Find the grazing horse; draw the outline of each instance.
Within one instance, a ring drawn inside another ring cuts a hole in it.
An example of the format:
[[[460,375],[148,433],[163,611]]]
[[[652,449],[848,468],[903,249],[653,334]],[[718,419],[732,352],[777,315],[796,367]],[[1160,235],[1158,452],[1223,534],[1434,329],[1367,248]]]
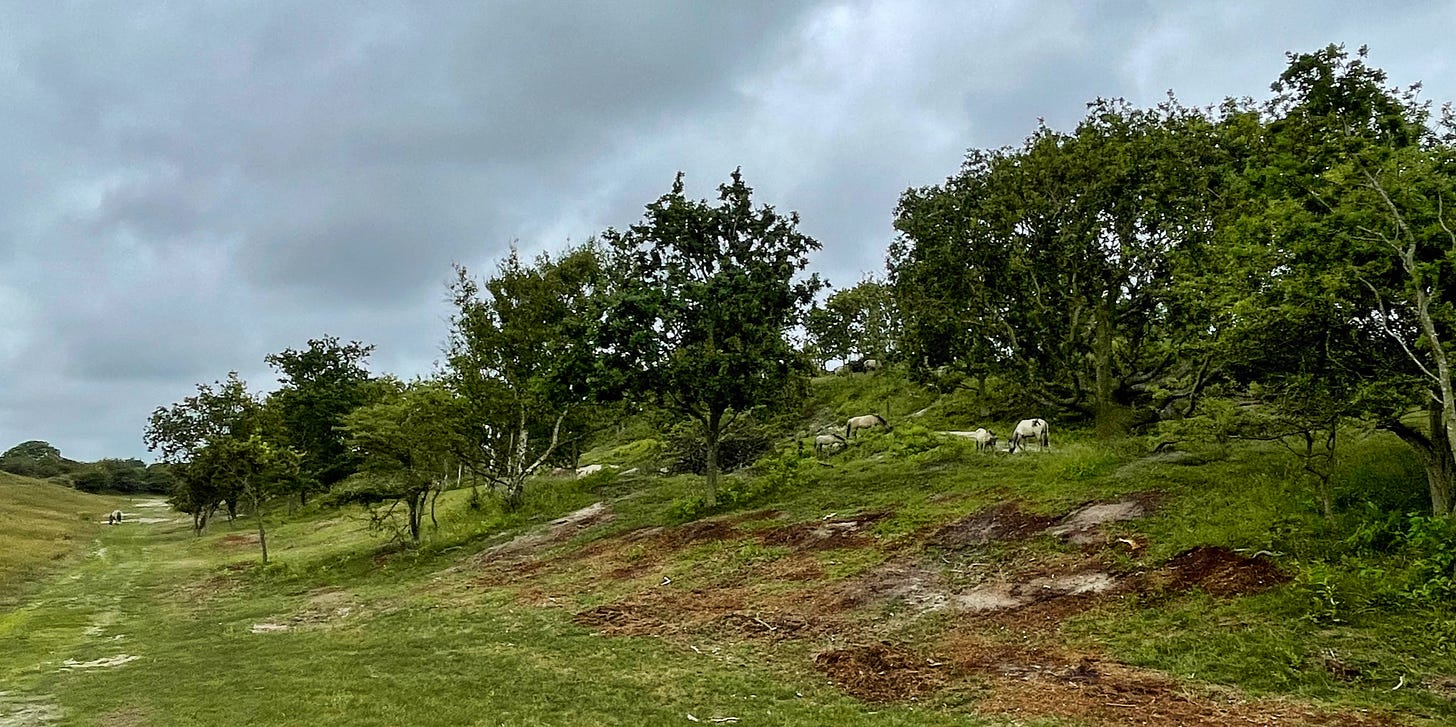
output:
[[[997,440],[996,434],[984,428],[979,428],[971,433],[969,438],[976,442],[976,450],[980,452],[988,450],[994,451]]]
[[[1049,445],[1048,424],[1045,420],[1037,418],[1020,421],[1016,426],[1009,441],[1009,451],[1014,452],[1021,446],[1023,442],[1036,441],[1041,449],[1046,449]]]
[[[847,420],[845,437],[850,438],[859,430],[882,426],[887,430],[890,428],[888,422],[882,417],[877,414],[863,415],[865,416],[852,417]]]
[[[814,446],[816,454],[821,453],[827,449],[834,451],[847,445],[845,438],[836,433],[829,433],[816,436],[814,440]]]

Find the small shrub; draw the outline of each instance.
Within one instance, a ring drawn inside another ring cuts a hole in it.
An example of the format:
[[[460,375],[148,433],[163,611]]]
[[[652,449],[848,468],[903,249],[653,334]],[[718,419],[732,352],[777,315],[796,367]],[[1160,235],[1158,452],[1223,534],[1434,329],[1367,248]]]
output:
[[[895,459],[903,459],[934,450],[946,443],[940,434],[918,424],[901,424],[888,431],[873,429],[857,434],[850,445],[857,457],[883,453]]]
[[[1334,575],[1328,567],[1322,564],[1312,564],[1309,568],[1301,573],[1297,583],[1300,590],[1306,594],[1307,610],[1303,618],[1316,623],[1325,625],[1341,623],[1345,621],[1347,606],[1345,599],[1338,593]]]
[[[687,522],[721,512],[743,509],[781,491],[801,487],[809,481],[816,464],[815,458],[795,448],[790,448],[759,461],[754,468],[762,473],[757,476],[722,478],[715,502],[710,504],[705,496],[695,496],[680,502],[669,511],[670,518],[678,522]]]
[[[1398,512],[1385,512],[1375,504],[1367,501],[1359,511],[1357,523],[1342,543],[1353,552],[1364,555],[1391,552],[1403,543],[1405,535],[1405,518]]]
[[[1421,604],[1438,605],[1449,604],[1456,600],[1456,520],[1448,518],[1414,515],[1409,518],[1409,528],[1405,535],[1406,548],[1412,558],[1412,579],[1405,593],[1414,601]]]

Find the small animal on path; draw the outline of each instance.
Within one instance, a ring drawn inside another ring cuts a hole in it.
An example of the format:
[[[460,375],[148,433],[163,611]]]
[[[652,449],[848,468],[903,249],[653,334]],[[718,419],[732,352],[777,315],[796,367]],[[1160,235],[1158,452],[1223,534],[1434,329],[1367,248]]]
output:
[[[827,449],[833,451],[841,448],[845,446],[846,442],[845,438],[836,433],[830,433],[817,435],[814,440],[814,446],[816,454],[821,453]]]
[[[114,510],[109,516],[109,524],[120,524],[123,519],[123,512],[120,510]]]
[[[971,433],[970,437],[976,444],[976,450],[980,452],[989,450],[994,451],[997,440],[996,434],[984,428],[979,428]]]
[[[1009,441],[1009,451],[1013,452],[1022,447],[1022,443],[1033,441],[1038,443],[1039,449],[1043,450],[1049,447],[1048,423],[1043,419],[1035,418],[1020,421],[1016,426]]]
[[[881,362],[876,359],[865,359],[863,362],[863,367],[866,372],[878,371],[881,367]]]
[[[890,428],[888,422],[884,418],[877,414],[870,414],[861,416],[852,417],[847,420],[845,436],[847,438],[854,436],[857,431],[861,429],[868,429],[876,427],[884,427],[887,431]]]

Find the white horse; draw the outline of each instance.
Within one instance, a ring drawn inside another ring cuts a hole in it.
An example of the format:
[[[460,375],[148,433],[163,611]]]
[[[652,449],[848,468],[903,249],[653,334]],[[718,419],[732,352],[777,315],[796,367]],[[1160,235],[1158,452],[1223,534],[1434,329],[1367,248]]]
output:
[[[1038,418],[1019,421],[1009,441],[1009,452],[1015,452],[1025,442],[1034,441],[1038,443],[1040,451],[1049,447],[1048,424],[1045,420]]]
[[[847,443],[844,437],[836,433],[830,433],[817,435],[814,440],[814,446],[816,453],[821,453],[826,449],[833,451],[844,447]]]
[[[984,428],[979,428],[970,434],[969,438],[973,440],[976,444],[976,450],[980,452],[989,450],[994,451],[997,440],[996,434]]]
[[[881,367],[881,362],[876,359],[865,359],[862,363],[863,369],[867,372],[878,371]]]
[[[888,430],[889,426],[888,422],[884,418],[877,414],[869,414],[864,416],[852,417],[847,420],[845,435],[846,439],[854,436],[854,433],[861,429],[868,429],[881,426]]]

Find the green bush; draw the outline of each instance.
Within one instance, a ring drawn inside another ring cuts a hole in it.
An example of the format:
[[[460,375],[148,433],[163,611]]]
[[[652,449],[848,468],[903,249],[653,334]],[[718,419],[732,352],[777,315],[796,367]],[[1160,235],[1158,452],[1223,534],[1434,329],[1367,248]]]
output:
[[[1417,603],[1433,605],[1449,605],[1456,601],[1456,521],[1450,518],[1413,515],[1409,518],[1409,527],[1404,537],[1406,549],[1411,558],[1411,579],[1405,594]]]
[[[705,496],[694,496],[680,502],[671,509],[669,515],[676,522],[688,522],[717,513],[743,509],[760,502],[777,493],[801,487],[810,482],[818,460],[796,447],[785,449],[775,455],[763,458],[754,465],[758,476],[737,476],[721,480],[716,499],[710,504]]]

